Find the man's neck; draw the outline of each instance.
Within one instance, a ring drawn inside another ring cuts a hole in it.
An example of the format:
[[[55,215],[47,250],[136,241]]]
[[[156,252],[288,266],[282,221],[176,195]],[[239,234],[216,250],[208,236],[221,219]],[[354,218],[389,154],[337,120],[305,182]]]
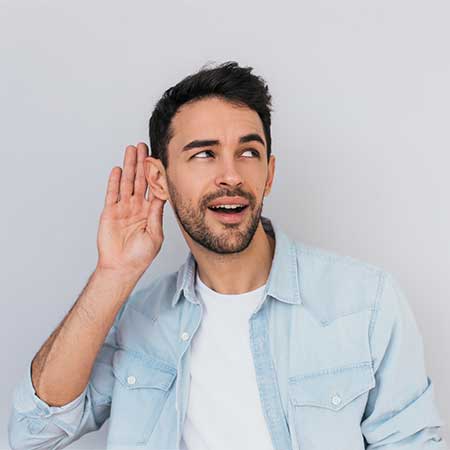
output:
[[[196,261],[199,276],[203,283],[215,291],[222,294],[232,294],[236,295],[254,290],[260,287],[266,283],[271,269],[275,248],[275,242],[273,238],[266,233],[260,222],[251,242],[245,250],[239,253],[225,255],[221,254],[217,255],[195,246],[191,250]]]

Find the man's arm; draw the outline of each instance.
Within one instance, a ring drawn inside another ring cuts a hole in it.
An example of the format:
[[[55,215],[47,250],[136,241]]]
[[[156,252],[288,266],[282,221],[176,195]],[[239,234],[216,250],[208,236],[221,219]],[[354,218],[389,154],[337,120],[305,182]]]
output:
[[[448,447],[440,435],[440,427],[444,424],[436,408],[432,380],[427,376],[425,364],[423,340],[412,311],[403,292],[394,278],[388,273],[383,273],[381,277],[378,301],[372,317],[370,332],[370,342],[375,371],[376,385],[370,392],[361,425],[361,429],[369,450],[374,449],[448,450]]]
[[[24,378],[14,391],[13,404],[8,427],[9,441],[11,448],[29,449],[42,448],[44,442],[46,448],[63,448],[86,433],[99,429],[109,416],[113,381],[112,368],[112,360],[116,347],[115,333],[117,321],[120,317],[129,295],[138,279],[120,277],[114,273],[95,271],[78,299],[65,318],[44,344],[33,360]]]
[[[11,448],[31,449],[44,448],[60,449],[86,432],[98,429],[108,416],[112,385],[111,367],[115,346],[115,328],[113,323],[133,288],[160,251],[164,239],[163,226],[163,210],[166,199],[160,193],[154,194],[150,188],[146,198],[147,184],[144,167],[145,161],[156,163],[156,159],[148,156],[148,146],[140,142],[137,147],[127,146],[124,158],[124,169],[115,166],[110,173],[97,236],[98,260],[95,270],[82,293],[64,320],[52,334],[32,361],[31,370],[15,392],[8,430]],[[158,174],[160,161],[152,172],[154,178]]]
[[[66,317],[45,343],[32,361],[32,381],[38,396],[52,406],[61,406],[70,402],[82,393],[87,385],[95,358],[120,308],[138,281],[137,277],[126,277],[100,270],[94,271],[82,293]]]

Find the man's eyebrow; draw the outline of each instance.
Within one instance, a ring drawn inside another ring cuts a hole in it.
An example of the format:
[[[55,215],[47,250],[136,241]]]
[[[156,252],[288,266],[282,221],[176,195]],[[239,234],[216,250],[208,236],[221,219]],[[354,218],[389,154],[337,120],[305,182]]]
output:
[[[212,146],[220,144],[220,140],[194,140],[183,147],[181,151],[186,151],[195,148],[203,147]],[[239,140],[239,143],[245,143],[249,142],[254,141],[260,142],[264,147],[265,145],[264,141],[260,135],[256,133],[253,133],[242,136]]]
[[[264,141],[262,138],[259,134],[255,133],[251,133],[241,137],[239,141],[239,143],[244,143],[253,141],[257,141],[260,142],[264,147],[265,145]]]

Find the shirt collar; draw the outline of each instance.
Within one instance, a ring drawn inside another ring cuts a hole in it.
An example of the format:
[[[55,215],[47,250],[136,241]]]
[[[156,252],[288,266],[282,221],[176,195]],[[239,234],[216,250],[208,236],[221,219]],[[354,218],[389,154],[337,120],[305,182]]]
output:
[[[302,300],[300,294],[298,263],[295,242],[275,223],[271,219],[261,216],[261,220],[264,230],[272,236],[275,240],[275,250],[271,268],[268,279],[266,284],[265,295],[270,295],[280,301],[292,304],[301,304]],[[198,303],[195,292],[195,280],[197,264],[190,249],[187,258],[185,262],[178,271],[176,286],[176,291],[171,303],[173,308],[177,304],[183,291],[185,298],[192,303]]]

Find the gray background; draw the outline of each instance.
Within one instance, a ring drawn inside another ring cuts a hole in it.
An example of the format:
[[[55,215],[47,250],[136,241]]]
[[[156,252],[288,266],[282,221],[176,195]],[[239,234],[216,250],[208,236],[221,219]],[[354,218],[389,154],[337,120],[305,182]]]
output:
[[[7,448],[7,423],[12,390],[29,366],[30,361],[79,295],[97,261],[96,234],[110,168],[122,164],[125,145],[148,141],[147,124],[152,109],[164,90],[206,63],[233,60],[252,67],[269,82],[274,101],[272,136],[276,165],[274,188],[265,202],[264,214],[274,219],[295,239],[377,264],[395,275],[408,297],[424,338],[427,370],[434,383],[438,407],[446,423],[450,420],[449,365],[448,289],[450,258],[448,191],[450,87],[449,24],[450,4],[446,1],[385,0],[374,2],[346,0],[278,2],[251,1],[97,2],[16,1],[0,2],[0,107],[2,172],[1,269],[1,295],[0,339],[4,345],[0,357],[0,448]],[[164,217],[165,240],[160,254],[139,282],[140,287],[157,274],[178,269],[188,251],[169,204]],[[98,449],[105,447],[109,422],[99,432],[86,435],[69,448]]]

